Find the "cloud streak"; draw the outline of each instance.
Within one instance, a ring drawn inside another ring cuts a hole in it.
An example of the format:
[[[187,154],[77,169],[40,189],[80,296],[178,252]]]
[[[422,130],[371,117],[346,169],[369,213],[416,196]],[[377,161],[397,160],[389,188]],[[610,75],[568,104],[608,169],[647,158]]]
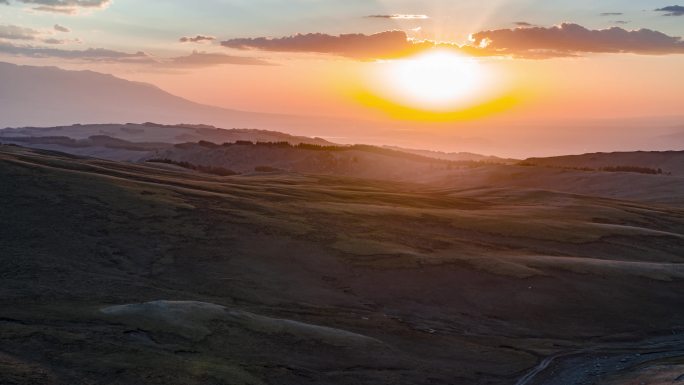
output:
[[[249,57],[228,55],[219,53],[208,53],[195,51],[189,55],[172,58],[167,64],[174,67],[195,68],[210,67],[220,65],[259,65],[264,66],[273,65],[271,63],[261,59]]]
[[[182,37],[178,40],[183,43],[197,43],[210,42],[216,40],[216,37],[212,36],[202,35],[197,35],[193,37]]]
[[[83,50],[70,50],[55,48],[33,46],[31,45],[16,45],[0,41],[0,53],[18,56],[37,58],[79,59],[89,61],[114,62],[149,62],[154,60],[149,55],[143,52],[129,53],[101,48],[90,48]],[[59,44],[64,42],[55,40],[52,44]]]
[[[125,63],[167,68],[176,68],[180,69],[201,68],[223,65],[246,65],[271,66],[275,64],[259,58],[229,55],[220,53],[209,53],[195,51],[188,55],[169,58],[156,58],[141,51],[133,53],[124,52],[102,48],[90,48],[82,50],[72,50],[59,48],[35,46],[27,44],[23,45],[18,45],[0,40],[0,54],[19,56],[42,59],[55,59],[78,60],[90,62],[117,63]],[[46,44],[55,45],[65,44],[69,41],[50,38],[41,41]]]
[[[654,11],[661,12],[665,12],[663,16],[683,16],[684,14],[684,6],[675,5],[673,6],[669,6],[657,9]]]
[[[410,20],[423,20],[431,18],[427,15],[419,14],[378,14],[376,15],[370,15],[365,17],[370,18],[387,19]]]
[[[112,0],[15,0],[13,2],[31,5],[33,10],[57,13],[70,14],[75,14],[82,9],[99,9],[104,8],[110,4]],[[0,0],[0,4],[10,5],[10,0]]]
[[[58,24],[55,24],[53,28],[54,28],[54,30],[59,32],[68,33],[72,31],[69,28],[62,26]]]
[[[35,40],[38,35],[40,35],[39,31],[29,28],[12,25],[0,25],[0,38],[4,39],[13,40]]]

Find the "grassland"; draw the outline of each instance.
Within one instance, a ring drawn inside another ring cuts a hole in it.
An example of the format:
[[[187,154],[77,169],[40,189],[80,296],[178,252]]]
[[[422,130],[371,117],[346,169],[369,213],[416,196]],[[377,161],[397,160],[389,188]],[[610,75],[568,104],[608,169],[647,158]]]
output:
[[[684,319],[684,207],[661,188],[653,199],[629,190],[629,183],[613,184],[612,190],[586,182],[595,174],[533,167],[492,166],[457,172],[458,179],[425,184],[288,173],[273,173],[220,177],[152,164],[137,165],[84,158],[0,145],[0,341],[0,384],[514,384],[547,356],[604,349],[635,352],[644,340],[681,334]],[[641,186],[660,186],[665,176],[629,175]],[[679,346],[668,342],[673,357],[659,357],[656,365],[677,361]],[[598,373],[591,381],[617,381],[616,373]],[[119,312],[112,306],[150,303]],[[553,377],[541,376],[529,383],[553,383]],[[555,182],[569,179],[577,182],[566,187]],[[650,373],[639,361],[640,369],[640,376]]]

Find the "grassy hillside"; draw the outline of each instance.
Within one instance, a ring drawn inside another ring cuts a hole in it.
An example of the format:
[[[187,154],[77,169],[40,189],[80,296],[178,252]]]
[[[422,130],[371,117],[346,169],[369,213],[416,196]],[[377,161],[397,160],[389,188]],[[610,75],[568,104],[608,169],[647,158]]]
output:
[[[442,175],[447,175],[455,169],[486,166],[486,163],[469,161],[457,162],[433,158],[421,155],[380,147],[363,145],[343,146],[327,145],[323,146],[307,144],[291,145],[285,142],[271,143],[242,141],[235,143],[226,143],[222,145],[207,142],[178,144],[170,148],[155,152],[147,160],[182,162],[198,166],[226,168],[242,174],[263,170],[342,176],[384,180],[421,181]]]
[[[544,158],[532,158],[526,159],[523,163],[529,165],[568,168],[616,171],[635,169],[638,173],[640,169],[648,169],[678,176],[684,176],[684,151],[672,151],[656,152],[637,151],[633,152],[593,153],[589,154],[561,156]]]
[[[684,209],[675,204],[609,198],[538,188],[486,184],[449,187],[322,175],[279,173],[218,177],[170,167],[120,163],[0,145],[0,200],[4,201],[0,222],[0,384],[379,384],[512,384],[545,358],[558,353],[617,347],[633,356],[647,338],[680,333],[684,315]]]

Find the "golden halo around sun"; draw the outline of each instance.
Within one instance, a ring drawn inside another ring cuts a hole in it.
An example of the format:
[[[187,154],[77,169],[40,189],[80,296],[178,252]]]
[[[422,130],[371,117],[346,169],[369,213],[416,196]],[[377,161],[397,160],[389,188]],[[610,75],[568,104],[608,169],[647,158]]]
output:
[[[400,107],[441,114],[472,108],[498,97],[496,88],[497,76],[488,67],[483,65],[475,58],[469,57],[447,49],[432,49],[410,57],[377,62],[369,73],[367,84],[370,93]]]

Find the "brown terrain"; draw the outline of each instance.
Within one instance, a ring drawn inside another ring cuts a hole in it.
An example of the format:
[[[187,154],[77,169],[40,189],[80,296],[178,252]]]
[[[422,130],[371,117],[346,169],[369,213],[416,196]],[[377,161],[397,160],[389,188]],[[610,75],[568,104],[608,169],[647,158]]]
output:
[[[330,149],[291,145],[215,144],[205,142],[163,146],[151,151],[157,161],[120,162],[10,145],[0,145],[0,245],[0,383],[5,384],[564,384],[667,384],[680,382],[684,360],[684,179],[677,175],[597,171],[561,166],[511,165],[469,161],[456,162],[393,150],[360,146]],[[195,170],[188,166],[221,166],[241,174],[220,177]],[[621,165],[655,167],[655,162]],[[166,141],[144,140],[142,147]]]

